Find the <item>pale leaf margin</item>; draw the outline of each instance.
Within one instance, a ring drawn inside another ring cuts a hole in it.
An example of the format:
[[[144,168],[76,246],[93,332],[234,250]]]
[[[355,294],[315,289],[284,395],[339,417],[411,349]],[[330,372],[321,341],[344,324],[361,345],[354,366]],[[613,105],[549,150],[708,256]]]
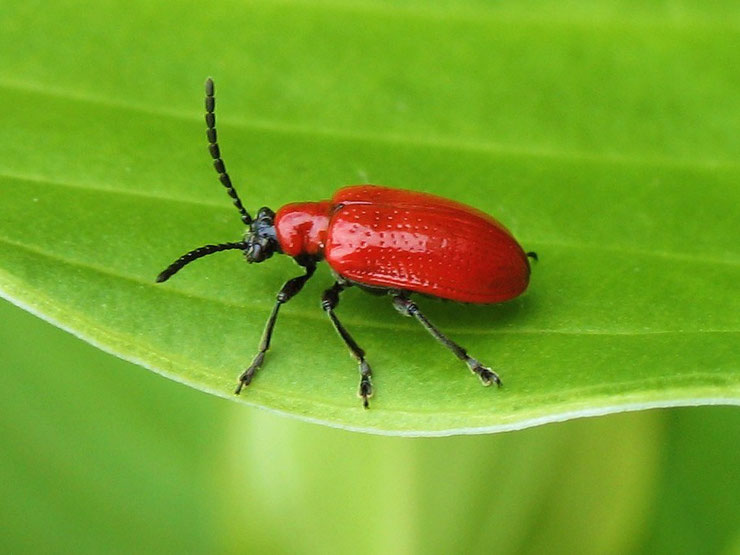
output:
[[[132,341],[109,330],[98,327],[81,315],[71,313],[61,305],[37,291],[30,292],[20,281],[0,271],[0,296],[16,306],[90,344],[98,349],[175,381],[210,394],[278,414],[321,425],[352,431],[379,435],[409,437],[436,437],[495,433],[515,431],[551,423],[562,422],[574,419],[653,409],[713,405],[727,405],[740,406],[740,397],[710,395],[717,388],[707,387],[707,396],[685,396],[685,391],[681,390],[680,395],[673,398],[671,389],[659,392],[662,398],[650,400],[633,400],[639,393],[621,396],[619,402],[606,402],[601,406],[594,397],[577,408],[566,406],[561,410],[500,424],[476,427],[457,427],[446,429],[419,429],[415,430],[357,426],[280,409],[251,402],[248,398],[231,395],[226,392],[162,369],[167,361],[151,351],[141,352]],[[316,402],[311,402],[312,412],[316,413]],[[606,395],[603,400],[613,400],[616,396]],[[33,305],[28,299],[34,298]],[[359,406],[358,411],[365,411]]]

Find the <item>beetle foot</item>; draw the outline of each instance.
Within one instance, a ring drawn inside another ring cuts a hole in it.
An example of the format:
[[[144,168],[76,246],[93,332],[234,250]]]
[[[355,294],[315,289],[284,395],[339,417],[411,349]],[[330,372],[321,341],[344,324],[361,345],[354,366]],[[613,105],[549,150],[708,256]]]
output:
[[[503,384],[497,374],[489,368],[484,366],[477,360],[470,358],[467,362],[472,372],[477,375],[484,386],[489,386],[495,383],[499,387]]]
[[[363,399],[363,406],[365,409],[369,408],[369,403],[368,399],[373,396],[373,388],[371,380],[371,370],[366,361],[362,360],[360,363],[361,378],[357,396]]]
[[[256,371],[261,365],[264,359],[265,353],[260,351],[255,357],[251,365],[241,374],[239,378],[239,382],[235,391],[235,395],[239,395],[244,387],[250,384],[254,375]]]
[[[369,408],[369,403],[368,399],[373,396],[373,390],[371,382],[369,377],[363,376],[361,379],[359,388],[358,393],[358,397],[361,397],[363,400],[363,408]]]

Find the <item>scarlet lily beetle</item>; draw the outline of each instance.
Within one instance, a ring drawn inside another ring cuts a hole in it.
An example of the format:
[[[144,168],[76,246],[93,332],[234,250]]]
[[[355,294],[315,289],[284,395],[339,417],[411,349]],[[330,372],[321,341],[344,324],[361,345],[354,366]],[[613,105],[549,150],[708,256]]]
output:
[[[235,395],[250,383],[268,351],[280,307],[296,295],[313,275],[318,262],[326,259],[335,277],[335,283],[323,292],[321,305],[359,366],[360,380],[358,393],[367,409],[373,392],[370,367],[361,348],[334,313],[341,291],[353,285],[374,294],[388,294],[400,314],[414,318],[437,340],[468,366],[484,385],[501,384],[500,376],[474,358],[431,323],[411,298],[413,293],[468,303],[496,303],[515,298],[527,289],[530,273],[529,258],[538,259],[535,252],[525,252],[504,226],[483,212],[455,201],[428,194],[371,185],[348,186],[337,191],[330,200],[287,204],[275,212],[266,207],[260,208],[254,218],[247,212],[231,182],[220,153],[215,122],[214,82],[209,78],[205,84],[206,132],[214,167],[247,228],[243,241],[206,245],[186,253],[159,274],[156,282],[164,282],[192,261],[215,252],[234,249],[242,250],[248,263],[259,263],[278,253],[290,255],[305,273],[286,282],[278,292],[275,304],[267,321],[258,352],[249,367],[240,375]]]

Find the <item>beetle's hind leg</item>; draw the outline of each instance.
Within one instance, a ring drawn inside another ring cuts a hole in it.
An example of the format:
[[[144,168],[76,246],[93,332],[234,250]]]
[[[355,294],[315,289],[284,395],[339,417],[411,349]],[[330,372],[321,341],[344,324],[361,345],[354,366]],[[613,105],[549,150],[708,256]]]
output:
[[[498,386],[503,385],[498,375],[489,368],[481,364],[478,360],[471,357],[467,354],[466,350],[443,334],[437,327],[428,320],[415,303],[408,298],[407,294],[400,294],[396,293],[393,297],[394,306],[401,314],[413,317],[420,322],[423,327],[439,342],[453,352],[453,354],[467,365],[472,372],[478,376],[484,386],[490,386],[493,382]]]
[[[349,349],[351,354],[358,361],[360,376],[360,382],[358,391],[358,395],[363,399],[363,406],[369,409],[369,404],[368,400],[373,394],[373,389],[371,379],[372,372],[370,367],[365,358],[365,352],[355,341],[334,313],[334,309],[339,304],[339,294],[348,286],[335,281],[333,286],[325,291],[322,296],[322,307],[329,317],[336,330],[339,334]]]

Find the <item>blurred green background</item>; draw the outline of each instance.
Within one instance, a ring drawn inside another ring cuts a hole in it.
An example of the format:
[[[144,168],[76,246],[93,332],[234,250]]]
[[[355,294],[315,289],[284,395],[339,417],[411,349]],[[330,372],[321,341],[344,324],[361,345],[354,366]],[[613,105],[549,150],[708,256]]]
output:
[[[505,553],[740,553],[740,448],[740,411],[731,406],[658,410],[573,421],[499,435],[409,439],[364,435],[303,423],[207,395],[112,357],[2,301],[0,305],[0,367],[3,371],[3,399],[0,403],[0,551],[4,553],[95,552],[448,553],[452,552]]]
[[[111,357],[3,301],[0,305],[0,368],[4,377],[0,419],[0,552],[385,553],[740,553],[740,412],[735,406],[660,410],[573,421],[499,435],[424,439],[389,438],[350,433],[291,420],[207,395]],[[735,54],[728,47],[740,30],[737,2],[530,2],[526,4],[446,0],[427,12],[423,2],[286,1],[145,4],[112,1],[50,3],[0,1],[0,72],[2,96],[39,107],[79,103],[70,114],[91,107],[113,120],[131,115],[115,108],[133,106],[143,121],[151,104],[178,118],[172,134],[187,126],[200,141],[203,135],[190,118],[203,75],[230,75],[233,125],[249,113],[246,144],[266,133],[279,145],[286,130],[312,144],[310,130],[325,130],[329,140],[312,145],[311,156],[360,130],[368,138],[385,132],[389,152],[399,134],[445,146],[445,137],[483,147],[481,153],[510,153],[515,161],[501,171],[514,182],[571,179],[544,162],[559,152],[572,165],[606,159],[649,182],[660,165],[680,189],[692,190],[718,167],[726,183],[738,168],[740,110],[727,106],[729,91],[740,90]],[[111,126],[90,121],[90,133],[99,149],[93,166],[84,156],[69,157],[63,124],[43,134],[44,113],[26,137],[47,139],[42,145],[16,139],[15,128],[5,130],[6,175],[42,178],[62,174],[79,184],[150,183],[155,192],[186,183],[191,200],[211,194],[177,173],[170,184],[159,181],[158,159],[136,139],[117,150],[105,141]],[[267,152],[232,162],[241,172],[284,187],[265,194],[279,199],[295,173],[324,193],[326,184],[364,178],[360,141],[343,166],[312,168],[301,160]],[[497,88],[495,99],[474,86],[477,76],[457,63],[484,48],[498,48],[489,79],[516,69],[519,89]],[[414,174],[441,182],[466,169],[468,157],[454,165],[390,168],[388,175]],[[425,59],[430,44],[444,39],[458,50],[446,52],[439,73],[406,62]],[[637,65],[654,87],[645,89],[639,77],[622,88],[601,87],[617,72]],[[342,72],[363,73],[356,60],[380,66],[366,81],[342,82]],[[697,242],[693,248],[727,260],[730,247]],[[421,111],[400,100],[422,97],[427,82],[435,92]],[[400,56],[388,58],[383,47],[386,36],[400,37]],[[313,65],[294,61],[309,42],[316,54]],[[171,164],[188,174],[185,151],[172,153]],[[566,77],[582,77],[583,88],[559,86]],[[282,21],[292,33],[275,41],[275,28]],[[33,156],[42,146],[50,154],[37,166]],[[567,240],[579,239],[578,230],[564,230]],[[555,220],[540,222],[543,230],[557,227]],[[477,28],[479,13],[491,24]],[[171,135],[151,139],[170,144]],[[376,98],[375,89],[394,92]]]

